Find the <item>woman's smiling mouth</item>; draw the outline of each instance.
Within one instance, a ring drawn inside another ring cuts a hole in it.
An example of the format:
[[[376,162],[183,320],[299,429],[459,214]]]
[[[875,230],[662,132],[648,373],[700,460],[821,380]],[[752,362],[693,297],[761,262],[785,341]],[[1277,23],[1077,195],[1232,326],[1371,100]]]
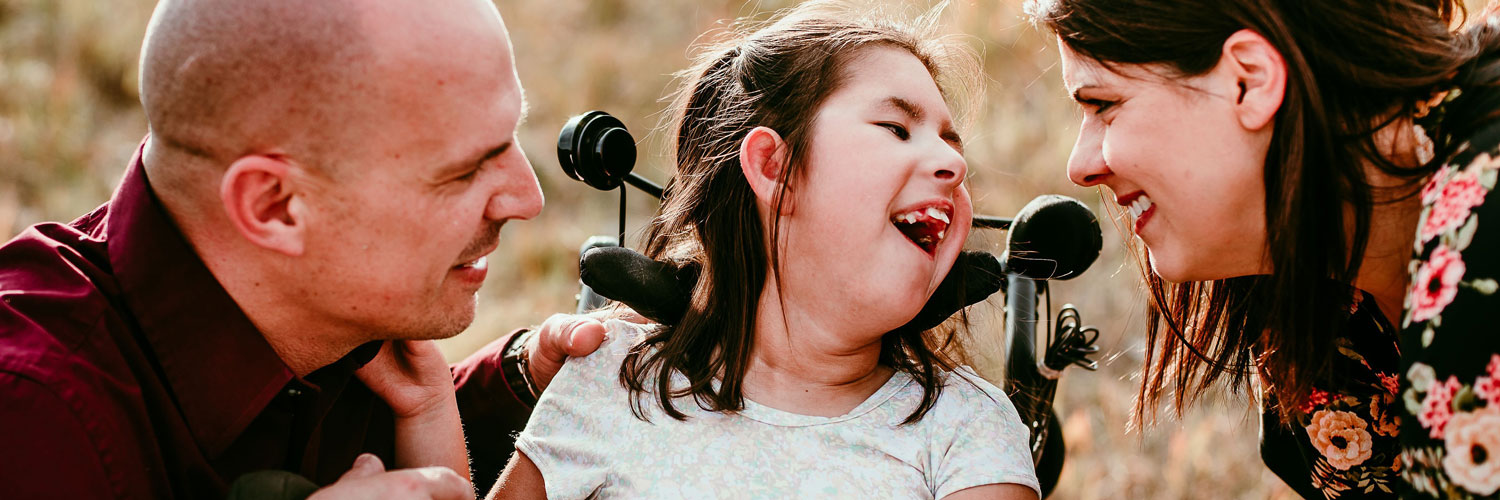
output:
[[[1134,220],[1133,230],[1138,235],[1155,210],[1155,205],[1143,192],[1139,192],[1116,200],[1118,203],[1123,206]]]

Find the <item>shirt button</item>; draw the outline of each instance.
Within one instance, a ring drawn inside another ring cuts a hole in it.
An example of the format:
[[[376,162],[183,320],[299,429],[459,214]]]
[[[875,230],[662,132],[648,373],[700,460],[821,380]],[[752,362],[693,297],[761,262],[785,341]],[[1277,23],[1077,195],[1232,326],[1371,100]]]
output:
[[[287,396],[292,397],[297,397],[303,395],[303,390],[296,388],[288,388],[285,392]]]

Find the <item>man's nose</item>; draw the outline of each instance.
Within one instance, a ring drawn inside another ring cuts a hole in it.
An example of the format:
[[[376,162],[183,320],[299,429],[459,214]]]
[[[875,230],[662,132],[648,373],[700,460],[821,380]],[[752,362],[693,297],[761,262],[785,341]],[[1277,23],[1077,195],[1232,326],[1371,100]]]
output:
[[[1111,173],[1110,169],[1104,159],[1102,139],[1103,135],[1090,124],[1086,122],[1080,131],[1079,135],[1068,161],[1067,170],[1069,178],[1076,184],[1080,186],[1089,187],[1103,183]]]
[[[534,170],[523,152],[516,148],[515,153],[517,160],[504,166],[504,180],[498,184],[488,203],[485,214],[487,219],[499,221],[510,219],[531,219],[539,214],[544,204],[544,197]]]

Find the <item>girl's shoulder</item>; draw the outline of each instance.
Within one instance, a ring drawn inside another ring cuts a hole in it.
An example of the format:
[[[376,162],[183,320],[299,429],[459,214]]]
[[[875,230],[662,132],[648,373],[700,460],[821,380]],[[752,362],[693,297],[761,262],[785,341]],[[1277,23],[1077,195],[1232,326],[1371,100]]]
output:
[[[998,423],[1019,422],[1019,417],[1012,403],[1003,390],[981,376],[973,369],[967,366],[961,366],[951,371],[942,373],[944,386],[938,400],[922,421],[932,420],[934,424],[940,427],[955,422],[972,422],[982,420],[989,420]],[[916,395],[920,399],[921,386],[917,384],[910,384]]]

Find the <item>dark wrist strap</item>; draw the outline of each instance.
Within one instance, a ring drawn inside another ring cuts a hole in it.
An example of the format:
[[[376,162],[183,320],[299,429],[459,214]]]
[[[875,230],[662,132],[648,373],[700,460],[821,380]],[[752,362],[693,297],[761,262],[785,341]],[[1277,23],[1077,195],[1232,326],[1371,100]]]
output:
[[[510,389],[521,403],[529,408],[534,407],[539,397],[539,392],[531,376],[529,365],[529,352],[526,346],[532,336],[536,335],[535,329],[515,334],[509,341],[503,350],[501,361],[501,368]]]

